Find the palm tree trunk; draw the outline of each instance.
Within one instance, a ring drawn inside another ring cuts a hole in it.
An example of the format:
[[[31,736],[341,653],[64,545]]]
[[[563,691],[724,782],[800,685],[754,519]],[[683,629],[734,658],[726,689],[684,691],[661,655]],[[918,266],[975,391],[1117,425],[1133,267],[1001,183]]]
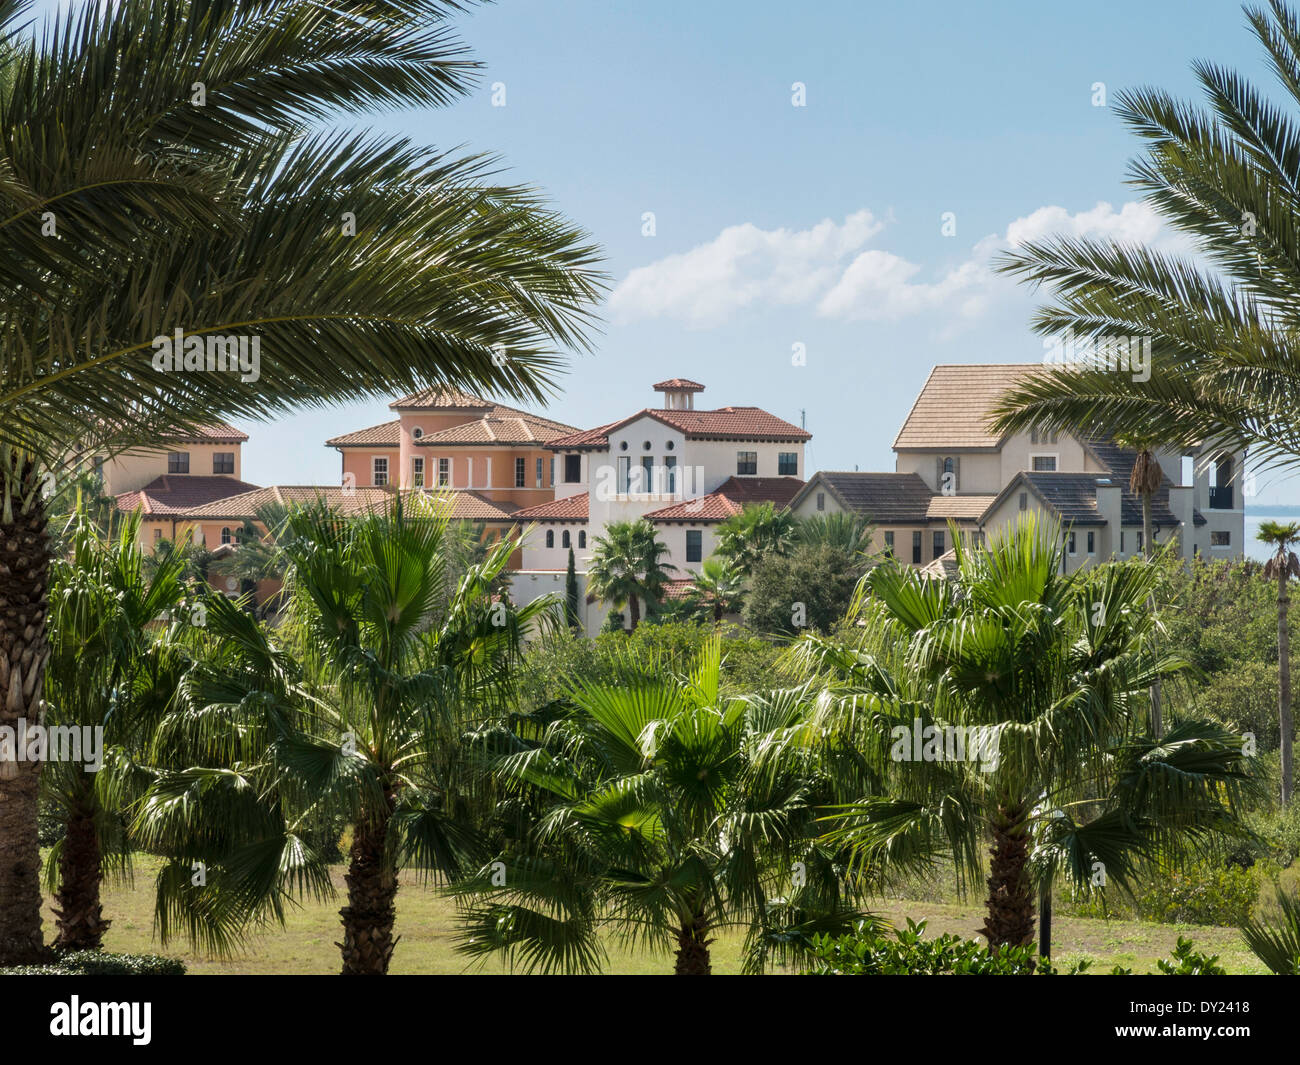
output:
[[[1050,882],[1046,882],[1040,886],[1039,899],[1039,946],[1038,950],[1039,958],[1045,962],[1050,960],[1052,935],[1052,886]]]
[[[68,818],[59,864],[59,886],[56,896],[56,923],[59,933],[55,946],[60,951],[101,950],[103,935],[111,923],[103,919],[101,899],[102,868],[101,853],[93,808],[84,804]]]
[[[709,936],[709,927],[707,918],[702,914],[696,914],[690,923],[684,925],[677,930],[678,948],[676,955],[675,975],[711,975],[710,945],[713,941]]]
[[[630,631],[635,631],[640,619],[639,599],[635,594],[628,597],[630,624]]]
[[[1286,807],[1291,800],[1293,789],[1293,747],[1294,725],[1290,688],[1289,624],[1288,617],[1289,600],[1288,589],[1290,572],[1284,563],[1279,567],[1278,606],[1279,686],[1280,755],[1281,763],[1281,806]]]
[[[987,913],[983,931],[991,950],[1005,944],[1020,946],[1033,943],[1035,919],[1032,889],[1026,871],[1030,848],[1026,806],[1022,801],[1006,799],[999,802],[992,825],[993,843],[986,905]]]
[[[354,827],[348,872],[345,877],[348,891],[348,905],[340,911],[344,930],[344,940],[339,945],[343,960],[342,975],[386,975],[396,943],[393,937],[397,888],[396,872],[387,855],[387,835],[393,807],[391,796],[386,795],[383,809],[375,818],[358,822]]]
[[[1149,561],[1154,557],[1153,527],[1153,510],[1152,493],[1145,490],[1142,494],[1143,528],[1143,555]],[[1153,737],[1159,739],[1163,733],[1163,726],[1160,684],[1158,680],[1149,688],[1150,710],[1150,725]],[[1156,606],[1154,596],[1149,596],[1147,602],[1147,609],[1154,614]]]
[[[37,465],[7,447],[0,455],[0,726],[17,730],[20,719],[37,724],[42,718],[43,673],[47,656],[47,585],[50,559]],[[21,760],[0,763],[0,965],[22,964],[40,961],[46,956],[41,929],[37,803],[41,762]]]

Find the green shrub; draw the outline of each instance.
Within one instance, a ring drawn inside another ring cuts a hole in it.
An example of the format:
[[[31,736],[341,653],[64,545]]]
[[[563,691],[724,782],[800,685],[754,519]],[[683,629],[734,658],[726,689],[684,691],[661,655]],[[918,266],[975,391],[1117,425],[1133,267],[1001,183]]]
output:
[[[80,951],[57,955],[48,965],[22,966],[0,968],[0,975],[40,975],[153,976],[186,975],[186,968],[182,960],[151,954],[120,954],[91,951]]]
[[[1239,926],[1250,921],[1258,900],[1260,873],[1253,869],[1244,869],[1237,865],[1221,867],[1199,864],[1181,872],[1170,872],[1155,876],[1137,899],[1138,914],[1144,919],[1158,922],[1229,926]]]
[[[1227,975],[1226,970],[1218,965],[1218,955],[1205,955],[1195,950],[1191,941],[1187,940],[1180,936],[1171,960],[1158,960],[1157,965],[1159,973],[1169,975],[1209,975],[1216,976]]]
[[[893,938],[872,931],[863,924],[856,933],[833,937],[822,935],[813,938],[813,952],[816,962],[804,975],[1028,975],[1035,971],[1036,961],[1033,947],[1003,947],[991,954],[982,943],[948,933],[930,941],[923,937],[927,922],[908,919],[908,928],[895,930]]]

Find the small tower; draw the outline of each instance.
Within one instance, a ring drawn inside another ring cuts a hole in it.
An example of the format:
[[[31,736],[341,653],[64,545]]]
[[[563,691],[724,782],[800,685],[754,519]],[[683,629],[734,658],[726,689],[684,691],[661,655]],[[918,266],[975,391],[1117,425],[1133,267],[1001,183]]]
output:
[[[681,378],[674,378],[657,383],[653,387],[656,392],[662,393],[664,397],[662,409],[677,410],[694,410],[694,395],[703,391],[705,386],[697,382]]]

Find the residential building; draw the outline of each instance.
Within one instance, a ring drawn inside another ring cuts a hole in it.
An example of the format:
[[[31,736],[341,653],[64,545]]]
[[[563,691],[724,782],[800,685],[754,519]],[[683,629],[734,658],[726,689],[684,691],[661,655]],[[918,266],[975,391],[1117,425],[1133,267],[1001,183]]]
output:
[[[523,565],[512,586],[523,602],[531,597],[527,589],[535,585],[539,595],[561,582],[572,546],[577,570],[584,575],[595,543],[609,524],[645,518],[653,523],[668,549],[666,560],[681,581],[689,578],[715,550],[717,525],[750,503],[769,502],[785,508],[803,485],[804,447],[812,434],[757,407],[737,406],[698,410],[694,402],[705,386],[682,377],[654,384],[660,403],[598,428],[551,438],[546,447],[554,454],[555,500],[514,512],[521,525],[534,525],[523,544]],[[591,632],[604,620],[604,609],[598,605],[585,620]]]
[[[1136,454],[1099,435],[1042,432],[994,433],[987,423],[1001,395],[1027,377],[1049,369],[1038,364],[996,364],[988,365],[936,365],[895,439],[896,473],[816,473],[790,506],[801,516],[828,510],[861,513],[875,522],[873,550],[890,551],[904,563],[926,567],[952,550],[950,521],[973,542],[990,535],[1033,508],[1062,523],[1068,570],[1113,557],[1128,557],[1142,552],[1142,503],[1128,488]],[[1228,453],[1158,449],[1155,453],[1166,477],[1152,499],[1155,539],[1159,544],[1176,535],[1184,557],[1236,558],[1243,553],[1244,526],[1241,477],[1246,458],[1244,450]]]
[[[349,486],[449,489],[475,492],[512,509],[548,503],[555,495],[554,470],[549,442],[577,431],[575,427],[453,389],[428,389],[399,398],[388,406],[398,414],[397,419],[325,441],[341,453],[342,483]]]

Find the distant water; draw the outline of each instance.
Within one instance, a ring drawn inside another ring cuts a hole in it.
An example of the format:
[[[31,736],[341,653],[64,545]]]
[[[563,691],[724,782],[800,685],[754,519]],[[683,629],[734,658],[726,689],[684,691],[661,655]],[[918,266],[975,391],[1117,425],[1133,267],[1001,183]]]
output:
[[[1300,507],[1281,507],[1255,509],[1248,507],[1245,516],[1245,539],[1244,550],[1246,557],[1262,561],[1266,561],[1270,554],[1270,549],[1256,538],[1259,527],[1264,521],[1291,522],[1300,522]]]

